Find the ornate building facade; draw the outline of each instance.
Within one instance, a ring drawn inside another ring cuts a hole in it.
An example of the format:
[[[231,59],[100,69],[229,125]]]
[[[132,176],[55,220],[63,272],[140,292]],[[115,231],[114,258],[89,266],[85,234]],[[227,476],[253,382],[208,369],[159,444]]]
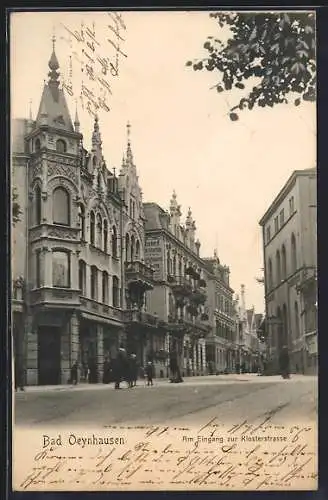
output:
[[[181,209],[177,202],[177,197],[174,191],[170,204],[170,210],[166,211],[155,203],[144,203],[146,222],[146,247],[145,256],[147,264],[154,268],[154,288],[148,295],[147,307],[162,321],[167,323],[167,331],[157,342],[156,352],[176,353],[183,375],[203,375],[207,373],[217,373],[233,370],[234,362],[236,326],[234,321],[232,300],[233,292],[229,285],[229,269],[221,264],[216,254],[211,258],[204,259],[200,255],[200,243],[196,236],[196,226],[189,208],[184,225],[181,220]]]
[[[127,145],[119,174],[107,165],[103,153],[99,119],[95,117],[90,150],[85,147],[77,113],[73,123],[59,79],[59,66],[54,49],[49,62],[49,78],[44,87],[36,119],[15,119],[12,124],[12,184],[17,191],[21,214],[12,231],[12,333],[16,372],[24,385],[51,385],[68,383],[73,364],[77,361],[81,370],[80,378],[95,382],[102,382],[104,362],[115,358],[118,349],[123,346],[130,353],[136,354],[139,365],[143,365],[149,360],[153,361],[156,377],[168,377],[173,364],[179,366],[181,376],[196,375],[234,369],[235,324],[233,320],[232,291],[229,284],[229,269],[221,265],[218,258],[202,259],[200,255],[200,242],[195,238],[196,228],[190,209],[183,225],[181,221],[181,211],[174,192],[168,213],[154,203],[143,203],[130,138],[130,126],[127,127]]]
[[[54,50],[49,61],[49,80],[45,84],[36,120],[14,120],[12,128],[12,184],[16,188],[20,205],[23,209],[20,219],[13,229],[13,291],[12,298],[14,351],[17,369],[23,376],[25,384],[58,384],[68,382],[72,365],[78,360],[84,376],[84,367],[89,367],[89,381],[101,381],[104,359],[113,357],[120,344],[127,345],[127,333],[131,344],[136,328],[147,331],[148,322],[140,315],[144,309],[143,300],[145,291],[152,288],[152,269],[144,264],[144,223],[142,199],[131,148],[129,133],[126,153],[119,176],[109,170],[103,157],[101,136],[97,117],[95,118],[91,150],[84,149],[78,115],[72,123],[63,91],[59,86],[58,62]],[[140,364],[144,362],[143,343],[131,346],[138,354]]]

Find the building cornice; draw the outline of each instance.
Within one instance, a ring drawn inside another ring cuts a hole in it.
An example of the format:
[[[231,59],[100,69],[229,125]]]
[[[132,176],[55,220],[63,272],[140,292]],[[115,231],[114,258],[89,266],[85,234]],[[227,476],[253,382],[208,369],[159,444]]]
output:
[[[300,170],[295,170],[285,184],[273,201],[265,213],[260,220],[259,223],[260,226],[264,226],[270,217],[274,214],[278,207],[288,194],[294,186],[298,177],[307,177],[311,175],[316,175],[316,167],[308,169]]]

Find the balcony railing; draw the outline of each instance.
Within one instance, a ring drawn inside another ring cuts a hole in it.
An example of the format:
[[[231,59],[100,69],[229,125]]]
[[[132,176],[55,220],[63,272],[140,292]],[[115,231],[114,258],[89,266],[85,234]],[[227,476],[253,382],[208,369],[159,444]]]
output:
[[[87,312],[94,314],[98,314],[109,319],[119,321],[123,321],[123,311],[120,309],[114,307],[107,304],[98,302],[98,301],[81,296],[80,301],[81,310]]]
[[[192,320],[187,318],[180,318],[172,316],[169,316],[168,321],[169,327],[171,327],[175,330],[183,330],[185,329],[190,332],[200,332],[206,334],[211,331],[211,327],[208,321],[203,321],[199,319]]]
[[[80,304],[79,299],[79,290],[75,290],[68,288],[48,288],[44,287],[44,288],[35,289],[30,291],[30,305],[44,304],[56,306],[56,305],[67,308],[76,307]]]
[[[139,311],[136,309],[130,309],[132,310],[128,310],[124,311],[124,318],[126,322],[140,323],[140,324],[153,326],[157,327],[158,326],[162,323],[158,318],[157,316],[146,312]]]
[[[134,261],[132,262],[125,262],[125,273],[127,281],[137,281],[141,280],[152,284],[154,271],[151,267],[140,261]]]

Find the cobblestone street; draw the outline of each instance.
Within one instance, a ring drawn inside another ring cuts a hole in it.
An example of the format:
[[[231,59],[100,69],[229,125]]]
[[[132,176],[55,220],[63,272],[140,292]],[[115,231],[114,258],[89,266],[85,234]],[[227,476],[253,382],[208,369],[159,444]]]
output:
[[[228,375],[220,376],[186,378],[183,384],[171,384],[165,380],[155,381],[154,387],[147,387],[139,380],[136,388],[128,389],[123,383],[121,390],[115,391],[112,385],[91,385],[44,387],[28,387],[25,392],[15,392],[15,421],[18,426],[65,426],[69,425],[90,427],[132,423],[180,423],[191,424],[215,417],[219,418],[223,421],[231,421],[235,419],[253,419],[267,415],[275,415],[276,419],[288,420],[295,418],[307,421],[315,421],[317,413],[317,377],[292,376],[289,381],[277,376],[263,377],[252,375]]]

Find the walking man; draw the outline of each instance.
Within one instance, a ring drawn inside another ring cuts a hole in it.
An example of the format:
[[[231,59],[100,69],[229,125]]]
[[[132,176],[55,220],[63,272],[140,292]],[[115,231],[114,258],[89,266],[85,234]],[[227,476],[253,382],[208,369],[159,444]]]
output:
[[[147,386],[153,386],[153,368],[152,363],[153,362],[149,361],[146,366],[146,372],[147,382]]]

